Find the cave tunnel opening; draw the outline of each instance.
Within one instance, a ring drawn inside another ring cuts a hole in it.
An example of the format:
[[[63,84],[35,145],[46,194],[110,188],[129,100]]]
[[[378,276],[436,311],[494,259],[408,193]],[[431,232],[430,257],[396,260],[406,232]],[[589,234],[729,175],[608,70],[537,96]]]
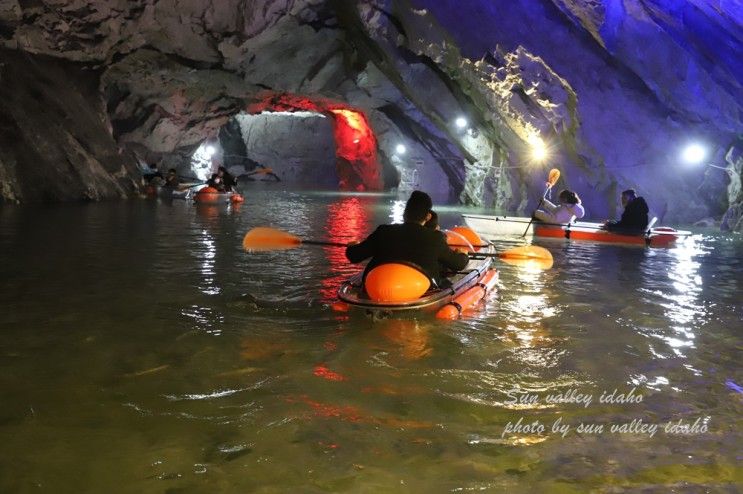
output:
[[[287,183],[326,189],[363,192],[380,191],[397,183],[390,183],[379,159],[377,139],[364,112],[345,103],[331,100],[284,94],[272,94],[263,97],[229,120],[221,129],[217,138],[206,141],[197,149],[192,158],[192,171],[202,178],[221,163],[234,175],[245,175],[259,168],[270,168],[273,177]],[[268,181],[268,175],[254,175]]]

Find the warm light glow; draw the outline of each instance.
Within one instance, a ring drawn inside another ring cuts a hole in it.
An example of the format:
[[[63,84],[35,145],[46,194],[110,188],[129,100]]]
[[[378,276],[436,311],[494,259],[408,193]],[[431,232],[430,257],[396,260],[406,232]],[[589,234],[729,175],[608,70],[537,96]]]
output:
[[[465,128],[467,125],[467,120],[463,117],[458,117],[455,121],[456,126],[459,128]]]
[[[355,131],[360,133],[365,132],[367,127],[360,113],[356,111],[347,109],[332,109],[331,112],[332,113],[343,118],[348,126]]]
[[[380,165],[377,159],[377,141],[366,117],[362,111],[347,107],[342,103],[321,98],[309,98],[300,95],[267,93],[262,100],[250,105],[247,109],[247,113],[256,114],[264,112],[314,112],[332,117],[334,121],[333,130],[336,144],[337,168],[340,189],[357,191],[372,190],[381,190],[383,185]]]
[[[395,153],[398,154],[405,154],[406,152],[406,147],[402,144],[398,144],[395,149]]]
[[[697,143],[694,143],[689,145],[683,150],[682,154],[682,158],[686,163],[693,164],[700,164],[705,158],[707,153],[705,148],[701,145]]]
[[[539,162],[543,161],[548,156],[547,147],[545,143],[542,139],[538,134],[532,134],[526,139],[531,148],[531,156],[534,161]]]

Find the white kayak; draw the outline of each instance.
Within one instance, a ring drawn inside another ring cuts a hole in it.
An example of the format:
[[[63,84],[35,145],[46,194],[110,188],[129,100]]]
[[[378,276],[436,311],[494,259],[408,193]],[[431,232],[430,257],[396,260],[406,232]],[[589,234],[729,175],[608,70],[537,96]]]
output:
[[[523,235],[526,230],[526,235],[534,235],[534,229],[533,222],[529,226],[530,220],[528,217],[480,215],[472,214],[462,214],[467,225],[478,233],[487,237],[495,237],[515,235]]]

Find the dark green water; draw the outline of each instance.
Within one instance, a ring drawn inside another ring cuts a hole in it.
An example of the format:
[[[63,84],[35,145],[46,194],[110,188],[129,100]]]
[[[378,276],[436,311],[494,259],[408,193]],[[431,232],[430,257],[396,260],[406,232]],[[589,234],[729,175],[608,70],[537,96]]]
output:
[[[182,202],[134,201],[127,203],[0,209],[0,492],[136,492],[140,493],[283,492],[684,492],[736,492],[742,484],[743,351],[743,242],[739,236],[700,234],[673,249],[648,249],[550,241],[540,243],[552,251],[556,263],[550,271],[530,272],[500,262],[499,294],[471,318],[447,324],[431,319],[374,322],[363,316],[336,314],[328,307],[341,280],[358,269],[345,263],[341,249],[310,247],[280,253],[244,254],[239,246],[242,235],[253,226],[273,225],[309,238],[345,241],[361,237],[393,214],[395,198],[254,190],[239,208],[198,208]],[[598,403],[602,392],[628,393],[633,388],[634,403]],[[590,394],[591,403],[547,403],[548,395],[579,398]],[[539,421],[545,431],[505,431],[521,418],[521,425]],[[698,425],[684,435],[665,431],[667,422]],[[445,227],[459,221],[456,210],[442,209]],[[581,423],[605,426],[603,432],[576,431]],[[557,420],[571,428],[564,435],[551,429]],[[625,426],[626,432],[610,432],[610,425]]]

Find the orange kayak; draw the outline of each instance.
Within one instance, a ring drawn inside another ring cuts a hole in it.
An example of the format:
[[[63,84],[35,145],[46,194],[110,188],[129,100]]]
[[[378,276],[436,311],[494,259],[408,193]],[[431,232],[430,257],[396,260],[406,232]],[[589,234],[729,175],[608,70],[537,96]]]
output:
[[[657,227],[645,232],[621,232],[604,230],[601,223],[582,222],[578,221],[570,224],[549,224],[531,220],[526,217],[514,217],[485,215],[463,214],[466,224],[479,233],[487,238],[514,235],[521,236],[525,233],[530,236],[548,238],[558,238],[581,241],[589,241],[629,245],[660,247],[668,247],[681,238],[691,235],[689,231],[678,230],[668,227]]]
[[[388,314],[401,315],[408,314],[414,314],[421,311],[430,312],[442,312],[436,316],[445,319],[457,319],[461,313],[474,306],[495,288],[498,277],[497,271],[491,268],[493,257],[487,257],[483,259],[472,259],[464,269],[450,278],[452,285],[446,288],[433,287],[417,298],[412,300],[390,302],[371,300],[362,285],[362,272],[343,283],[338,292],[339,300],[350,308],[364,309],[373,315]],[[494,247],[488,246],[482,253],[494,253]]]
[[[573,240],[590,241],[656,247],[668,247],[681,237],[689,234],[689,232],[682,232],[668,227],[654,228],[650,232],[637,234],[622,233],[594,228],[588,228],[577,225],[558,226],[554,225],[541,225],[537,223],[534,227],[534,235],[538,237],[563,238]]]
[[[232,202],[233,203],[243,202],[244,198],[240,194],[231,192],[221,192],[214,188],[208,186],[199,190],[194,196],[194,201],[198,204],[223,204]]]

